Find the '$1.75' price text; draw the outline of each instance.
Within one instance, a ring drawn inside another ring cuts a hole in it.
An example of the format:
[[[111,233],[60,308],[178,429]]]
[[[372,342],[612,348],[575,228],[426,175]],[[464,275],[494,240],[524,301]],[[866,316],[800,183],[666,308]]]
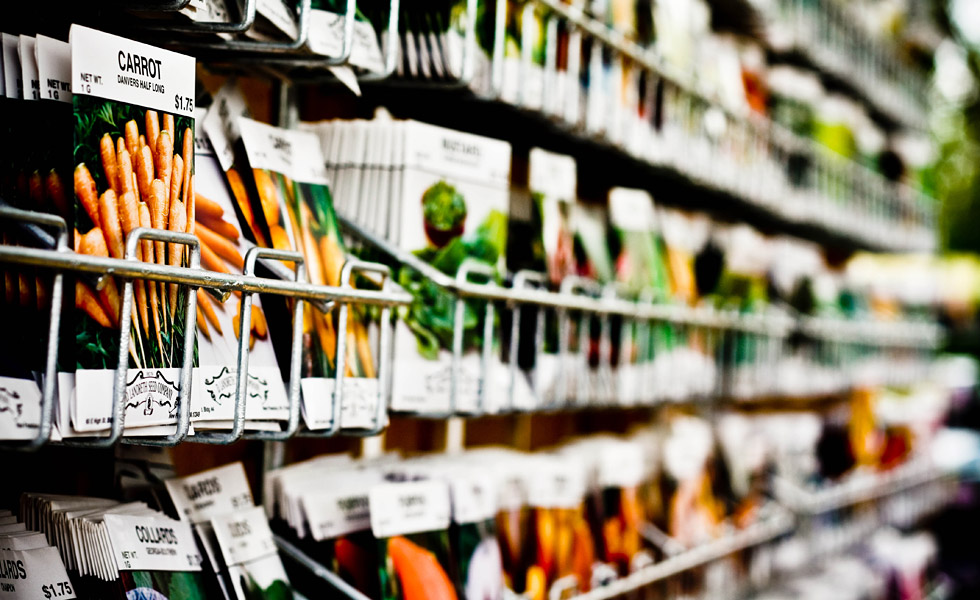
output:
[[[175,94],[174,99],[175,99],[174,106],[175,111],[184,112],[193,112],[194,108],[194,97],[184,97],[178,94]]]
[[[73,595],[73,591],[69,582],[66,581],[60,582],[42,585],[41,588],[43,594],[46,599],[61,598]]]

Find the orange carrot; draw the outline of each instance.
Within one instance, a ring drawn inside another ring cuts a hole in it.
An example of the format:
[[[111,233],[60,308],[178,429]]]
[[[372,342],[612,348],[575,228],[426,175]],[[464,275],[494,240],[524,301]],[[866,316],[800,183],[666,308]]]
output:
[[[43,182],[40,174],[38,171],[34,171],[31,175],[28,181],[29,193],[31,204],[31,208],[35,210],[45,210],[44,203]]]
[[[49,172],[45,180],[45,190],[48,198],[52,203],[57,214],[63,217],[67,217],[71,210],[66,193],[59,175],[53,168]]]
[[[80,236],[77,252],[84,254],[107,257],[109,256],[108,246],[103,231],[99,228],[94,228]]]
[[[95,227],[100,227],[97,190],[94,180],[85,163],[81,163],[74,169],[74,191],[85,211]]]
[[[251,320],[252,330],[256,336],[264,340],[268,334],[268,327],[267,322],[261,307],[257,306],[253,304],[252,313],[252,322]]]
[[[126,148],[131,158],[131,165],[134,170],[136,166],[136,159],[138,155],[139,147],[139,133],[138,126],[135,120],[130,120],[125,125],[125,142]]]
[[[199,217],[199,223],[219,235],[229,240],[236,241],[239,237],[239,232],[234,226],[222,219],[205,218],[202,213]]]
[[[165,229],[167,216],[166,207],[166,194],[164,182],[159,179],[154,179],[151,185],[150,203],[149,204],[152,227],[156,229]],[[154,242],[156,255],[156,260],[157,264],[165,264],[165,246],[164,242]]]
[[[357,353],[361,367],[363,371],[362,376],[369,378],[375,378],[374,360],[371,351],[367,330],[364,323],[359,318],[355,318],[353,312],[349,312],[349,330],[353,330],[356,343]]]
[[[201,261],[202,267],[208,270],[223,273],[232,273],[225,264],[213,250],[207,244],[201,244]]]
[[[140,226],[140,219],[138,203],[134,193],[130,191],[120,196],[118,210],[122,227],[124,234],[128,236],[131,231]],[[146,304],[146,281],[137,279],[134,283],[135,302],[139,312],[139,320],[145,332],[148,326],[148,312]],[[137,259],[143,262],[142,242],[137,251]],[[122,162],[122,154],[120,161]]]
[[[148,289],[149,302],[158,345],[162,349],[162,340],[157,298],[158,299],[157,291],[158,287],[154,282],[149,282]],[[139,205],[140,227],[148,228],[152,226],[150,213],[150,209],[145,202],[141,202]],[[147,240],[141,242],[143,253],[143,260],[147,262],[154,262],[153,249],[153,242]]]
[[[157,112],[149,109],[145,114],[146,140],[148,146],[155,152],[157,145],[157,139],[160,132],[160,127]]]
[[[151,194],[151,186],[154,176],[153,155],[151,149],[147,146],[142,146],[139,151],[136,162],[136,167],[135,171],[140,197],[144,201],[149,199]]]
[[[199,299],[199,303],[196,311],[197,315],[196,317],[197,321],[197,328],[200,333],[203,334],[206,339],[211,340],[210,332],[208,328],[206,320]]]
[[[35,289],[33,277],[23,272],[18,272],[18,279],[19,299],[20,305],[26,307],[34,305],[34,297]]]
[[[102,326],[107,328],[112,327],[112,323],[93,293],[88,286],[81,282],[76,280],[75,301],[76,307],[82,310]]]
[[[223,333],[221,325],[212,306],[212,300],[209,294],[199,287],[197,291],[198,299],[198,307],[203,309],[203,310],[208,322],[215,328],[219,335]]]
[[[202,244],[208,245],[219,256],[233,265],[241,271],[244,267],[244,262],[242,257],[237,248],[226,238],[214,232],[203,224],[199,224],[196,233]]]
[[[115,325],[118,321],[120,312],[121,302],[117,286],[112,276],[106,276],[98,293],[103,306]],[[79,248],[80,252],[88,255],[105,257],[109,256],[106,240],[101,229],[94,228],[82,236]]]
[[[167,113],[163,113],[162,120],[162,131],[167,131],[171,139],[171,140],[175,140],[175,124],[174,115]]]
[[[253,169],[253,174],[258,193],[261,206],[266,219],[266,223],[271,226],[280,222],[279,201],[279,195],[277,187],[269,172],[264,169]]]
[[[117,195],[121,193],[118,177],[117,152],[111,137],[107,132],[100,140],[100,155],[107,184]]]
[[[180,186],[183,175],[183,159],[178,155],[173,156],[173,167],[169,195],[171,208],[170,213],[171,220],[173,216],[173,211],[172,207],[176,202],[180,200]]]
[[[197,213],[201,219],[205,218],[213,220],[219,220],[223,217],[224,210],[219,204],[200,194],[195,194],[197,209]]]
[[[193,150],[194,138],[194,131],[189,127],[185,129],[182,141],[182,151],[181,155],[185,171],[181,187],[181,198],[187,205],[189,196],[188,189],[193,173],[194,149]],[[191,194],[189,198],[194,198]],[[190,219],[189,222],[194,222]]]
[[[140,227],[151,228],[151,220],[149,207],[146,202],[138,202],[138,221]],[[153,241],[143,239],[140,244],[141,246],[141,259],[143,262],[154,263],[153,252]]]
[[[173,211],[169,229],[176,232],[183,233],[186,226],[186,213],[182,202],[179,199],[172,203]],[[183,261],[183,254],[184,246],[181,244],[170,244],[168,260],[168,264],[172,266],[180,266]],[[169,286],[169,297],[170,315],[176,315],[177,292],[178,286],[172,282]]]
[[[186,178],[187,183],[184,195],[184,200],[187,212],[188,232],[194,233],[196,225],[196,197],[194,191],[194,176],[185,163],[185,174],[188,174]]]
[[[109,250],[110,254],[113,258],[124,258],[125,248],[123,234],[118,213],[118,201],[115,193],[111,190],[107,190],[99,199],[99,208],[100,220]]]
[[[245,218],[256,239],[258,245],[264,247],[270,247],[270,241],[265,239],[263,233],[256,220],[241,177],[235,169],[229,169],[226,173],[227,180],[231,188],[237,204]]]
[[[171,136],[165,131],[161,131],[158,137],[156,151],[154,157],[154,163],[157,178],[163,182],[164,186],[164,203],[163,207],[165,216],[169,214],[169,210],[170,200],[169,196],[173,165],[173,146]]]
[[[128,235],[131,231],[140,226],[138,202],[133,191],[128,191],[118,198],[118,213],[124,234]]]
[[[117,154],[117,165],[119,181],[119,189],[116,194],[120,197],[127,193],[137,193],[137,188],[133,185],[134,173],[132,167],[132,162],[129,153],[124,146]]]

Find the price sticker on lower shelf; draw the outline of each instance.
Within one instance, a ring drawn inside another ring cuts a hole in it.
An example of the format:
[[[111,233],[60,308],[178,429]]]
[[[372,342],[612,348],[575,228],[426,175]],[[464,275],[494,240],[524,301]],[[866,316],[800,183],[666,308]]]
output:
[[[6,550],[0,552],[0,600],[67,600],[76,598],[75,591],[69,579],[58,550],[49,546],[30,550],[18,551]]]

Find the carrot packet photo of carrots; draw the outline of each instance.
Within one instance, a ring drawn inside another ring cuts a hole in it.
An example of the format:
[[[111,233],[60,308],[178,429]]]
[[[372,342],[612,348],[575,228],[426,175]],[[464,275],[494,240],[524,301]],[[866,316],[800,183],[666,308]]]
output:
[[[268,224],[273,248],[296,248],[303,254],[308,280],[315,285],[336,287],[341,285],[341,273],[348,256],[335,215],[319,141],[315,134],[305,131],[283,129],[240,117],[238,123],[264,220]],[[305,424],[311,430],[327,429],[333,425],[333,397],[339,361],[337,356],[338,336],[342,329],[337,309],[326,313],[308,302],[304,308],[303,364],[301,385],[303,398],[302,413]],[[343,400],[340,410],[340,427],[365,429],[384,424],[375,422],[378,403],[382,401],[376,363],[377,352],[371,331],[373,314],[363,307],[351,306],[348,313],[345,336]]]
[[[380,548],[378,570],[381,591],[380,600],[457,600],[460,596],[450,576],[453,568],[448,530],[451,517],[449,488],[445,482],[432,480],[380,484],[372,488],[369,494],[371,526]]]
[[[74,242],[77,253],[124,260],[129,237],[135,229],[145,228],[193,234],[195,220],[194,139],[195,59],[77,25],[70,32],[74,118],[73,184],[74,196]],[[172,284],[138,279],[133,282],[133,306],[129,316],[129,348],[125,414],[127,434],[162,435],[172,432],[178,408],[180,369],[184,362],[185,346],[196,341],[185,333],[188,289]],[[111,427],[113,388],[122,324],[123,281],[107,275],[100,280],[78,278],[75,283],[75,390],[61,389],[62,398],[70,397],[70,434],[97,435]],[[174,267],[189,266],[191,253],[187,245],[147,239],[135,245],[135,258],[143,262]]]
[[[238,374],[237,360],[240,330],[241,294],[235,292],[223,299],[200,288],[197,292],[197,327],[198,365],[195,371],[191,409],[191,419],[197,430],[230,428],[234,417],[235,397]],[[228,274],[243,274],[245,254],[255,245],[245,237],[236,214],[234,202],[225,181],[225,174],[218,161],[208,135],[199,132],[195,140],[195,201],[194,232],[201,246],[201,267],[208,270]],[[251,325],[247,341],[249,352],[248,378],[245,410],[246,428],[253,430],[279,430],[288,417],[288,400],[261,296],[253,295]],[[198,109],[198,122],[205,119],[202,109]]]

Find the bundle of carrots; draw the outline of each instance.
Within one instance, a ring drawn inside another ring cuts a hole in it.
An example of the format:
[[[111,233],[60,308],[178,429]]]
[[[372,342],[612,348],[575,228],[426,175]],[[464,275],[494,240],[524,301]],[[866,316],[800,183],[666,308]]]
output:
[[[196,194],[196,233],[200,242],[202,266],[208,270],[225,273],[232,273],[231,266],[235,273],[242,273],[244,266],[244,261],[236,245],[240,232],[230,223],[224,220],[224,210],[219,204],[200,194]],[[215,329],[219,336],[223,334],[222,328],[215,312],[215,306],[222,311],[224,305],[202,289],[198,288],[197,328],[211,341],[211,335],[209,325]],[[260,307],[253,305],[249,346],[253,349],[256,339],[265,339],[268,334],[268,325]],[[239,332],[240,294],[236,292],[239,302],[233,314],[233,327],[236,338]]]
[[[115,140],[107,132],[100,141],[100,156],[107,187],[100,195],[88,165],[79,162],[74,171],[74,190],[79,202],[94,226],[82,235],[75,230],[75,251],[86,254],[124,259],[126,235],[138,227],[193,233],[195,220],[195,201],[193,171],[193,129],[187,128],[183,133],[181,153],[175,151],[176,130],[174,116],[164,112],[161,119],[155,110],[145,112],[145,132],[141,134],[136,119],[125,123],[124,134]],[[131,343],[131,354],[137,367],[150,366],[159,359],[159,366],[169,366],[173,358],[174,337],[169,332],[174,323],[178,305],[177,286],[137,280],[134,284],[135,299],[133,325],[136,347]],[[121,302],[118,289],[112,278],[108,278],[97,292],[81,281],[76,282],[76,306],[104,327],[119,327]],[[164,265],[184,265],[186,253],[184,245],[142,241],[138,249],[138,260]],[[157,341],[157,353],[146,352],[141,333]],[[150,337],[151,325],[154,335]]]

